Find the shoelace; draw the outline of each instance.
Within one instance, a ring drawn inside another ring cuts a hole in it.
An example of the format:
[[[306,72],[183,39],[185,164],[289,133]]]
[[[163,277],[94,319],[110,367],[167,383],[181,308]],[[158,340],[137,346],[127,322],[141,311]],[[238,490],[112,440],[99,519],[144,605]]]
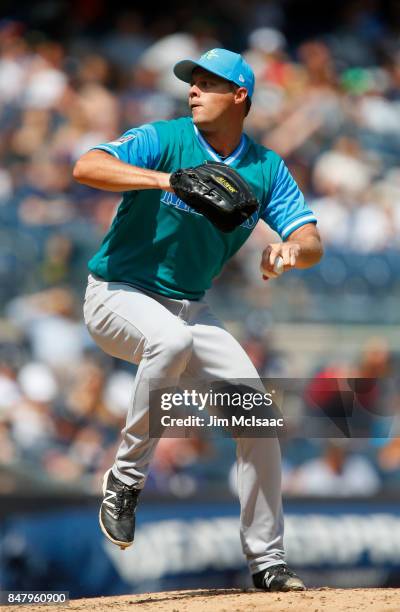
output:
[[[131,517],[135,509],[136,505],[137,496],[137,492],[131,489],[124,489],[116,492],[115,505],[115,512],[119,517],[126,516]]]

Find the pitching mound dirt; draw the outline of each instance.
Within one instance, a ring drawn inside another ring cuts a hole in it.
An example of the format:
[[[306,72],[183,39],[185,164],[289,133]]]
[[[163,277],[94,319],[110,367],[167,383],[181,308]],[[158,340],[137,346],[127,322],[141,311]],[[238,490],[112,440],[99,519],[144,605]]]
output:
[[[176,591],[125,596],[71,600],[69,606],[13,606],[20,612],[47,612],[51,609],[55,612],[92,611],[132,612],[135,610],[153,612],[250,612],[337,612],[361,611],[366,612],[400,612],[400,589],[338,589],[322,588],[300,593],[286,593],[271,594],[253,590],[214,590]],[[9,612],[10,608],[1,606],[2,611]]]

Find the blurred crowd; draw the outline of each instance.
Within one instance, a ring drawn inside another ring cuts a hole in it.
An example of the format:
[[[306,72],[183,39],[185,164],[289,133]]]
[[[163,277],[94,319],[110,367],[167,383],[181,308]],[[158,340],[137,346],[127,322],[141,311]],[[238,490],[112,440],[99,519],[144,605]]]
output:
[[[360,0],[344,3],[332,26],[304,37],[287,21],[286,2],[235,0],[227,13],[226,3],[205,4],[204,17],[194,19],[190,10],[178,4],[176,15],[161,16],[124,8],[110,21],[96,19],[106,4],[99,0],[71,5],[71,12],[59,1],[42,14],[31,9],[0,21],[0,464],[11,465],[20,462],[45,472],[56,481],[77,483],[87,490],[98,491],[100,476],[113,459],[130,398],[135,371],[97,351],[83,324],[81,309],[87,274],[86,262],[96,250],[115,213],[120,198],[114,194],[95,190],[72,181],[71,170],[76,159],[93,145],[113,140],[132,126],[187,114],[187,86],[172,76],[173,63],[222,45],[243,53],[256,73],[256,90],[246,125],[246,133],[283,156],[316,214],[327,254],[317,271],[304,276],[285,275],[280,286],[270,291],[258,276],[259,251],[274,232],[260,224],[249,241],[214,284],[214,300],[228,318],[237,318],[242,341],[263,376],[291,376],[286,357],[257,333],[273,309],[273,291],[280,292],[291,307],[286,314],[300,317],[303,311],[318,320],[346,312],[330,300],[312,302],[312,294],[350,286],[365,296],[351,312],[365,322],[398,309],[373,302],[373,297],[390,283],[395,296],[400,247],[400,14],[399,2],[388,2],[389,14],[375,0]],[[395,439],[370,446],[365,439],[357,445],[304,443],[302,449],[288,445],[284,484],[287,493],[354,492],[376,492],[383,485],[398,481],[400,474],[400,447]],[[204,483],[218,480],[234,463],[233,447],[228,443],[186,439],[160,442],[148,484],[158,490],[187,496]],[[63,35],[57,36],[51,22],[66,21]],[[362,278],[361,265],[369,275]]]
[[[32,482],[47,482],[87,493],[98,493],[103,474],[113,462],[132,397],[135,368],[105,354],[95,346],[85,327],[79,312],[79,300],[74,300],[70,291],[56,287],[15,298],[7,305],[6,314],[15,333],[0,343],[0,467],[18,468],[31,475]],[[285,394],[282,410],[287,417],[285,432],[281,439],[283,454],[283,488],[287,495],[370,495],[400,485],[400,454],[398,414],[400,379],[398,375],[398,357],[380,337],[369,339],[355,361],[327,363],[310,371],[299,392]],[[234,443],[226,431],[206,429],[181,438],[163,437],[157,447],[145,491],[182,497],[213,491],[237,493]],[[264,380],[292,378],[293,374],[283,355],[274,350],[273,345],[249,333],[242,343]],[[349,401],[342,382],[359,380],[359,386]]]

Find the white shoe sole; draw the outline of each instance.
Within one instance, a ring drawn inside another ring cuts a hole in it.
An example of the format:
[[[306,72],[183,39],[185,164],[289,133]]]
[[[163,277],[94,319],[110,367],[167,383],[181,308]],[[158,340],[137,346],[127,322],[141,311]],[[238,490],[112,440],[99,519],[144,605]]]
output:
[[[133,544],[133,541],[129,543],[117,540],[111,537],[107,532],[102,522],[101,515],[101,507],[99,513],[99,521],[100,527],[104,535],[113,543],[119,546],[123,550],[129,547]],[[112,468],[111,468],[104,474],[103,481],[103,486],[102,488],[103,492],[103,496],[105,496],[108,477],[110,472]]]

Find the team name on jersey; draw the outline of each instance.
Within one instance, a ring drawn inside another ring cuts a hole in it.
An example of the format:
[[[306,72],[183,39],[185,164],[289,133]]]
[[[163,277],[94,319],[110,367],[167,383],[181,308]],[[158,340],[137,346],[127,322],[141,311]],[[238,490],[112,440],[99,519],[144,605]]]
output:
[[[163,191],[160,201],[164,204],[192,214],[199,215],[201,214],[188,205],[177,196],[171,192],[167,192]],[[241,227],[248,229],[253,229],[256,224],[258,220],[258,210],[254,214],[241,224]]]
[[[199,213],[189,206],[177,196],[171,192],[167,192],[163,191],[162,193],[161,202],[167,205],[193,214],[200,215]]]

